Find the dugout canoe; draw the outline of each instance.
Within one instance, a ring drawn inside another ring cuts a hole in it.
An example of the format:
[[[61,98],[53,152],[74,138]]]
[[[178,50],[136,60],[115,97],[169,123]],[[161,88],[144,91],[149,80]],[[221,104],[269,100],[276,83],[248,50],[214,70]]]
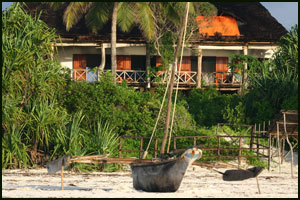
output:
[[[136,190],[142,190],[148,192],[176,192],[181,184],[182,180],[187,169],[195,160],[199,159],[202,155],[202,151],[195,147],[187,150],[178,158],[170,160],[156,162],[146,163],[141,163],[131,164],[132,175],[133,179],[133,185]]]

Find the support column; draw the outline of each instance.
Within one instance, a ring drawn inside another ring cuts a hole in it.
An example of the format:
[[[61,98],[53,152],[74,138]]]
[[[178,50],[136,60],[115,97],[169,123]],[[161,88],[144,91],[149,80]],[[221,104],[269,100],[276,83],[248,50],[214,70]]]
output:
[[[53,61],[54,58],[55,46],[55,44],[54,43],[51,43],[51,52],[50,57]]]
[[[148,42],[146,45],[146,88],[150,88],[150,78],[149,76],[150,72],[151,64],[150,60],[151,62],[150,53],[150,45]]]
[[[246,70],[248,69],[247,64],[246,62],[244,65],[243,73],[242,82],[243,84],[244,82],[247,78],[247,75]],[[244,55],[248,55],[248,44],[246,43],[244,47],[243,45],[243,53]],[[248,85],[246,83],[245,85],[246,89]]]
[[[100,76],[104,70],[105,66],[105,62],[107,61],[105,59],[106,55],[105,50],[105,45],[106,44],[102,43],[101,48],[101,63],[98,69],[98,74],[97,72],[98,76],[97,77],[98,81],[100,80]]]
[[[202,79],[201,75],[202,77],[202,50],[199,45],[198,50],[198,63],[197,78],[197,88],[201,88],[202,87],[201,85]]]

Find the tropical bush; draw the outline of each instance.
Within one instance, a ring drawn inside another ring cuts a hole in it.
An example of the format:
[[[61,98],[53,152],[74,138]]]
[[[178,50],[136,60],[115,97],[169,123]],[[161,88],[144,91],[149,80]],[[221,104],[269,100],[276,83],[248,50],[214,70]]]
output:
[[[114,85],[110,73],[106,73],[101,76],[101,80],[95,83],[81,82],[73,82],[67,86],[65,97],[63,104],[71,115],[82,109],[83,114],[88,117],[82,122],[82,127],[87,130],[92,128],[96,122],[100,119],[108,122],[115,127],[115,131],[121,135],[146,135],[149,133],[153,123],[158,106],[158,102],[153,99],[150,93],[147,92],[143,93],[136,92],[133,88],[129,88],[125,85]]]
[[[292,27],[291,31],[281,38],[279,48],[275,53],[273,59],[260,62],[259,60],[251,56],[239,55],[234,55],[231,57],[232,63],[231,67],[242,69],[243,63],[248,63],[249,70],[246,71],[247,75],[246,83],[249,85],[250,90],[244,95],[245,111],[245,115],[250,118],[250,123],[254,124],[255,123],[274,119],[279,112],[280,109],[298,109],[297,96],[298,98],[298,25]]]
[[[230,95],[220,94],[214,87],[209,87],[205,90],[195,89],[191,91],[191,92],[187,98],[188,105],[189,107],[189,111],[193,116],[198,126],[202,126],[209,127],[215,125],[218,123],[245,123],[244,112],[244,108],[242,103],[242,97],[236,94]]]
[[[16,159],[10,159],[10,166],[13,162],[21,166],[26,166],[32,161],[36,163],[37,155],[42,151],[46,152],[49,151],[51,133],[67,119],[66,113],[63,108],[59,108],[57,101],[59,94],[67,80],[66,74],[61,69],[55,57],[52,47],[56,37],[55,30],[50,28],[36,16],[34,18],[24,12],[19,3],[14,3],[10,8],[2,12],[2,59],[3,63],[2,72],[2,99],[4,103],[2,106],[2,124],[3,138],[2,143],[5,160],[9,157]],[[7,165],[4,160],[4,167]]]

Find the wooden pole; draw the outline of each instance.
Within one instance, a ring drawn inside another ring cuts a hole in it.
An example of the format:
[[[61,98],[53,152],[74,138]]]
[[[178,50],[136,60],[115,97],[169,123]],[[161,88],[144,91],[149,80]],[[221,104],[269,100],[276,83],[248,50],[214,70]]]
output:
[[[187,23],[189,6],[189,2],[186,3],[186,4],[184,16],[184,22],[181,26],[179,39],[175,50],[174,57],[173,70],[172,68],[171,78],[169,86],[168,95],[167,109],[167,113],[166,117],[164,133],[161,147],[160,154],[163,155],[165,151],[165,148],[167,140],[169,129],[170,118],[172,103],[172,94],[174,85],[175,73],[177,65],[178,56],[178,52],[180,48],[183,39],[183,35],[184,29]]]
[[[281,144],[282,144],[282,148],[280,149],[282,149],[281,154],[281,164],[283,164],[284,158],[285,143],[285,137],[286,136],[282,135]]]
[[[173,145],[175,151],[176,149],[176,137],[174,137],[173,140],[174,140]]]
[[[239,142],[239,147],[238,160],[238,167],[240,167],[241,163],[241,157],[242,151],[241,153],[242,149],[241,151],[242,143],[242,138],[240,135]]]
[[[155,145],[154,149],[155,149],[154,157],[157,158],[157,148],[158,142],[158,138],[156,138],[155,141]]]
[[[261,194],[261,193],[258,181],[258,177],[256,175],[256,180],[258,189],[258,193]]]
[[[279,166],[279,173],[281,173],[281,148],[280,150],[281,146],[280,148],[279,134],[279,123],[275,123],[277,124],[277,137],[278,151]]]
[[[260,128],[260,123],[259,125],[259,130],[257,136],[256,134],[257,138],[257,159],[259,156],[259,142]]]
[[[218,137],[218,153],[217,151],[218,156],[218,160],[220,160],[220,136],[216,136]]]
[[[122,139],[123,138],[119,137],[119,158],[123,157],[122,156]]]
[[[268,171],[270,171],[271,159],[271,142],[272,138],[270,132],[269,134],[269,138],[268,136],[269,139],[268,144],[269,146],[268,151]]]
[[[63,191],[64,190],[63,179],[63,173],[64,165],[62,165],[61,168],[61,190]]]
[[[143,137],[141,137],[140,144],[140,159],[142,159],[143,153]]]
[[[250,143],[250,150],[253,151],[254,136],[254,135],[256,131],[256,123],[253,127],[252,125],[252,129]]]
[[[263,123],[263,130],[262,128],[263,132],[263,135],[265,135],[265,120]],[[263,146],[265,146],[265,139],[263,139]],[[263,148],[263,155],[265,155],[265,148]]]
[[[286,127],[286,115],[287,114],[283,113],[284,117],[284,130],[287,141],[290,147],[291,157],[291,176],[293,179],[293,165],[294,161],[293,156],[293,147],[289,140]]]

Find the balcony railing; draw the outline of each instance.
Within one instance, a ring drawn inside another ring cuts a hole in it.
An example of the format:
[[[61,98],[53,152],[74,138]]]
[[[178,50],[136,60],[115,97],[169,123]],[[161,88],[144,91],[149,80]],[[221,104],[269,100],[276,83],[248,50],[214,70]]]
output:
[[[132,84],[146,83],[146,71],[140,70],[116,70],[116,81],[119,82],[123,82],[121,81],[126,80],[127,83]]]
[[[178,83],[179,81],[179,85],[196,85],[197,83],[197,72],[193,71],[182,71],[179,73],[180,72],[176,72],[175,76],[174,83]],[[168,72],[162,71],[158,71],[153,77],[152,83],[166,83],[167,81],[166,73]]]
[[[214,72],[210,73],[202,73],[202,79],[207,85],[211,85],[219,87],[240,87],[242,84],[242,76],[238,74],[233,74],[229,72]],[[141,85],[147,83],[147,72],[143,70],[116,70],[116,81],[120,83],[124,80],[130,85]],[[179,83],[179,85],[184,86],[193,86],[197,85],[197,71],[181,71],[180,73],[176,71],[174,83]],[[98,81],[98,73],[90,70],[91,69],[71,69],[71,75],[74,80]],[[162,84],[167,82],[166,71],[160,71],[155,74],[149,79],[152,84]],[[104,71],[110,71],[109,69]]]
[[[242,84],[242,76],[239,74],[234,73],[234,74],[230,72],[214,72],[214,83],[211,85],[214,85],[219,86],[217,85],[224,86],[241,86]]]
[[[98,77],[97,72],[94,72],[88,69],[72,69],[71,71],[71,75],[73,80],[78,80],[93,81],[97,81],[98,79]]]

